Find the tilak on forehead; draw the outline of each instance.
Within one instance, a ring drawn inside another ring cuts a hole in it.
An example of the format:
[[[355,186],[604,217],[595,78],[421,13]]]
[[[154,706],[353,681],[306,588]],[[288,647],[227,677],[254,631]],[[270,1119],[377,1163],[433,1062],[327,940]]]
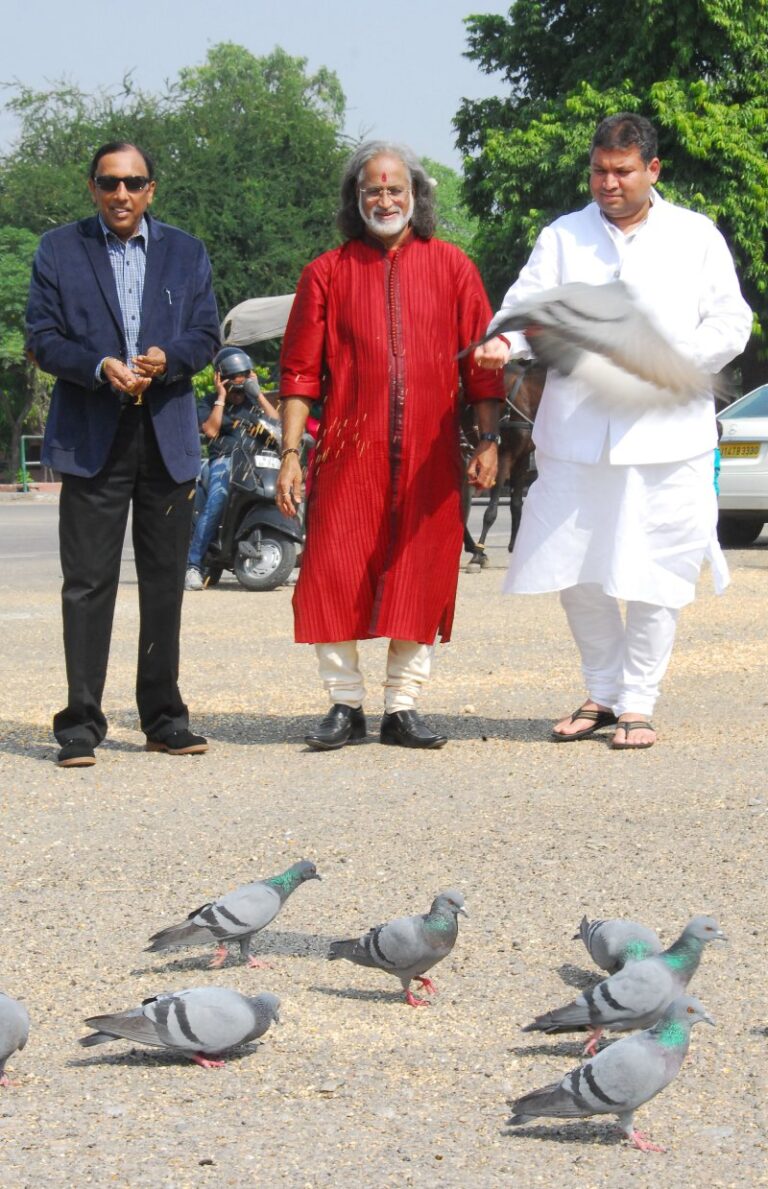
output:
[[[386,185],[387,179],[387,174],[383,171],[381,174],[381,182]]]

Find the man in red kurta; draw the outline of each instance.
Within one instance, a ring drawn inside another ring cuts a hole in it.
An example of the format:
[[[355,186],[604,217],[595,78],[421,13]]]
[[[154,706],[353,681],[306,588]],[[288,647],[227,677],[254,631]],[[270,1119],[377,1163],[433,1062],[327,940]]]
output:
[[[413,708],[428,675],[435,638],[450,639],[462,542],[461,491],[462,473],[458,429],[460,378],[464,399],[475,404],[480,443],[468,466],[470,483],[490,488],[496,476],[498,408],[504,392],[499,380],[466,358],[457,364],[456,353],[483,334],[491,312],[476,267],[459,249],[433,237],[435,220],[430,180],[410,149],[368,141],[351,158],[342,185],[339,226],[347,238],[343,246],[320,256],[302,274],[285,336],[281,360],[284,445],[278,488],[278,506],[292,515],[300,498],[299,443],[311,402],[322,399],[323,409],[308,516],[307,543],[294,599],[295,639],[316,645],[321,675],[333,705],[307,743],[316,750],[331,750],[365,737],[364,690],[358,663],[358,640],[381,636],[390,638],[381,742],[419,748],[441,748],[447,739],[429,729]]]

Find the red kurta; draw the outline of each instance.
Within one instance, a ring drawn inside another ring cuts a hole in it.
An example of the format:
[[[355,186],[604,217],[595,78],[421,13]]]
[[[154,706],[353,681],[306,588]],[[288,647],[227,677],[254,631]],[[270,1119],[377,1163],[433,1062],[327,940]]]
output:
[[[492,313],[476,267],[459,249],[443,241],[412,238],[390,253],[370,240],[353,240],[313,261],[302,274],[283,343],[281,396],[323,399],[324,406],[309,508],[307,541],[293,602],[296,642],[317,643],[382,636],[432,644],[438,632],[444,641],[450,638],[462,540],[460,489],[462,473],[458,429],[460,366],[465,400],[504,399],[500,375],[474,367],[471,357],[456,363],[457,352],[484,334]]]

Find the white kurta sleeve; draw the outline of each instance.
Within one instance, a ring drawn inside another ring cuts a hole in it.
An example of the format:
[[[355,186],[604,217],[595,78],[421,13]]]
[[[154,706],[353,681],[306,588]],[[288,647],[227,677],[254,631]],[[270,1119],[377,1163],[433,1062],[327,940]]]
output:
[[[721,233],[713,226],[704,256],[699,297],[700,322],[693,334],[687,353],[702,370],[713,374],[718,372],[744,349],[751,333],[752,325],[752,313],[742,295],[730,251]]]

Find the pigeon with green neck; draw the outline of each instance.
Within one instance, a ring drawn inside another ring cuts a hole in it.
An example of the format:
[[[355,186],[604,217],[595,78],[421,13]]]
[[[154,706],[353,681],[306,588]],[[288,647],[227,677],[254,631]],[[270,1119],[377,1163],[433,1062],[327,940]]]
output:
[[[582,1118],[603,1114],[615,1114],[624,1133],[632,1146],[644,1151],[665,1151],[634,1128],[634,1114],[638,1107],[651,1100],[671,1082],[679,1071],[688,1050],[691,1029],[698,1022],[714,1023],[699,1001],[692,996],[682,995],[673,1000],[653,1027],[612,1044],[582,1066],[566,1075],[562,1080],[520,1097],[512,1103],[513,1115],[508,1124],[517,1126],[541,1117],[564,1119]]]
[[[176,946],[198,945],[219,942],[210,968],[221,968],[228,955],[227,942],[238,941],[241,959],[246,960],[249,967],[254,968],[265,965],[250,954],[251,939],[275,918],[290,895],[304,882],[321,878],[312,861],[297,862],[280,874],[240,887],[190,913],[185,921],[162,929],[151,937],[146,952],[157,952]]]
[[[660,954],[627,964],[623,969],[579,995],[572,1003],[539,1016],[522,1030],[554,1033],[590,1030],[590,1035],[584,1049],[584,1055],[594,1055],[598,1042],[604,1031],[628,1031],[651,1027],[662,1015],[673,999],[685,992],[689,982],[698,967],[705,945],[714,940],[726,940],[714,917],[701,915],[693,918],[672,946]]]
[[[636,922],[622,919],[596,920],[590,922],[585,915],[573,940],[580,938],[596,965],[612,974],[623,968],[630,961],[636,961],[663,952],[662,943],[652,930]]]
[[[428,913],[396,919],[373,928],[357,939],[340,940],[331,944],[328,957],[332,960],[343,958],[361,966],[376,968],[391,974],[400,979],[407,1003],[412,1007],[426,1006],[428,1001],[416,998],[410,990],[410,982],[415,979],[429,994],[436,994],[436,989],[431,979],[425,977],[428,971],[451,952],[458,935],[458,914],[468,915],[463,895],[459,891],[449,890],[438,895],[434,900]]]

